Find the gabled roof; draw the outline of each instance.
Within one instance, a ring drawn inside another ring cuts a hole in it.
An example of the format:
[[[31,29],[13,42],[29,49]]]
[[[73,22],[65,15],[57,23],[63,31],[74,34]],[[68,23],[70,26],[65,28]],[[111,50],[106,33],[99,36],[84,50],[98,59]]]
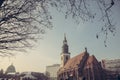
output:
[[[98,62],[94,55],[93,55],[89,56],[89,57],[87,61],[87,64],[91,63],[95,63]]]
[[[92,56],[89,56],[86,63],[86,67],[92,67],[94,65],[99,66],[99,62],[98,61],[94,55],[90,55]]]
[[[93,66],[98,66],[100,68],[99,62],[97,61],[96,57],[94,55],[89,56],[89,53],[87,53],[87,51],[83,52],[78,55],[68,60],[64,67],[62,67],[59,69],[58,74],[62,73],[62,72],[65,72],[73,69],[78,68],[78,64],[80,68],[81,66],[85,66],[85,67],[89,68]],[[84,61],[86,56],[87,57],[86,59],[85,64],[82,61]],[[81,62],[83,63],[81,64]],[[88,57],[87,56],[88,56]]]
[[[63,71],[71,69],[76,68],[78,67],[78,63],[79,65],[82,60],[84,56],[88,55],[89,54],[85,51],[86,52],[83,52],[76,56],[68,60],[64,67],[60,68],[59,70],[60,72]]]

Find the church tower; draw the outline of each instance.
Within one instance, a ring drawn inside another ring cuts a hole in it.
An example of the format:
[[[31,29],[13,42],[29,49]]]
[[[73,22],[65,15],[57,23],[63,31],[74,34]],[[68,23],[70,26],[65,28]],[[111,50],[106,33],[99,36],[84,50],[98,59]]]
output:
[[[61,67],[63,67],[70,58],[69,47],[67,43],[66,35],[64,33],[64,38],[63,43],[61,56]]]

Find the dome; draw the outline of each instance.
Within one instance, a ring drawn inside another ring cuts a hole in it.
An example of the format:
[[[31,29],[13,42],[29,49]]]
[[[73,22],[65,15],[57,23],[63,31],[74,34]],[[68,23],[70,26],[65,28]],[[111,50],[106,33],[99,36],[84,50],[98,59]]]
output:
[[[13,64],[12,64],[7,68],[6,73],[16,73],[15,66],[14,68]]]

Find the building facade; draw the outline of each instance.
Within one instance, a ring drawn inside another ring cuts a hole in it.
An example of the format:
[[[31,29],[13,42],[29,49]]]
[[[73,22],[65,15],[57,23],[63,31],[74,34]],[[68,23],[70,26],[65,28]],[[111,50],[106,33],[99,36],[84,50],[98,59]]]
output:
[[[49,78],[42,73],[38,72],[21,72],[23,73],[16,72],[15,66],[12,64],[10,66],[9,65],[7,69],[4,73],[3,69],[0,70],[0,80],[51,80]]]
[[[46,77],[47,75],[50,79],[51,80],[57,80],[57,72],[60,67],[60,64],[52,64],[54,65],[46,66]]]
[[[114,71],[120,73],[120,59],[116,59],[112,60],[102,60],[101,62],[102,68],[110,71]]]
[[[105,75],[106,80],[120,80],[120,59],[109,60],[105,60],[105,59],[101,61],[102,68],[104,69],[104,72],[106,76]]]
[[[97,60],[93,54],[91,57],[87,51],[87,48],[85,48],[85,51],[72,58],[70,58],[69,47],[67,43],[67,40],[65,35],[64,37],[62,49],[61,58],[61,65],[60,70],[59,68],[57,75],[58,73],[58,80],[104,80],[104,76],[102,68],[100,64]]]

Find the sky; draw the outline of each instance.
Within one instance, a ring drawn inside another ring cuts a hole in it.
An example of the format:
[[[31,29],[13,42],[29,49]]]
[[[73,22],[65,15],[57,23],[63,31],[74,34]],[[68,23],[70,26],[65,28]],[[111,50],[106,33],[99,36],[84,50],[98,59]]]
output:
[[[114,19],[116,23],[116,32],[115,36],[112,36],[112,34],[109,34],[107,41],[107,47],[104,46],[104,38],[105,38],[103,34],[100,34],[100,38],[98,40],[96,37],[96,33],[99,33],[101,28],[100,26],[102,25],[98,20],[91,22],[92,21],[84,22],[82,21],[78,24],[76,24],[74,20],[70,18],[66,19],[65,20],[64,14],[61,13],[53,9],[51,13],[52,17],[53,15],[53,21],[52,19],[53,25],[54,26],[51,30],[47,30],[46,34],[43,35],[43,39],[40,39],[33,48],[27,50],[27,53],[22,53],[15,55],[17,56],[9,57],[0,57],[0,68],[6,70],[9,65],[13,64],[15,67],[17,72],[32,71],[41,72],[45,72],[46,66],[52,65],[55,64],[60,64],[60,53],[62,52],[62,48],[64,36],[64,33],[66,33],[66,37],[68,42],[69,48],[69,52],[71,53],[71,57],[75,56],[79,54],[85,50],[85,47],[87,47],[87,51],[88,51],[90,55],[95,55],[95,56],[99,61],[103,59],[120,59],[120,26],[119,28],[120,22],[120,15],[119,17],[120,10],[117,8],[116,7],[113,13]]]

